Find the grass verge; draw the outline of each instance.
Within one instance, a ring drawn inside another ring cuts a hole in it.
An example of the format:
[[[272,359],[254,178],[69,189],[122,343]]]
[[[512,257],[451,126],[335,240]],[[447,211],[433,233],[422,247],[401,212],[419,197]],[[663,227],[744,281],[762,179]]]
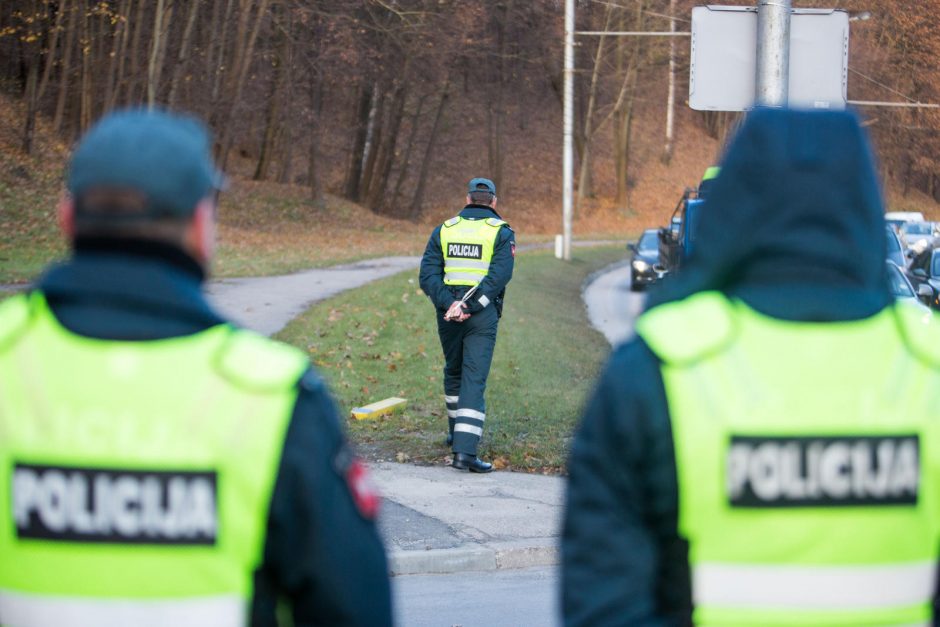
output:
[[[540,472],[561,472],[567,456],[568,443],[586,396],[609,349],[605,339],[590,326],[579,294],[583,281],[592,272],[624,257],[622,247],[577,249],[572,263],[560,262],[544,251],[528,251],[517,256],[515,275],[509,287],[487,391],[487,422],[480,454],[502,468]],[[442,441],[447,427],[441,388],[443,361],[431,305],[419,289],[415,272],[406,272],[315,305],[281,332],[278,338],[307,350],[316,366],[329,383],[345,415],[354,407],[395,395],[410,399],[405,412],[376,419],[350,422],[351,436],[363,454],[372,459],[436,463],[449,454]]]

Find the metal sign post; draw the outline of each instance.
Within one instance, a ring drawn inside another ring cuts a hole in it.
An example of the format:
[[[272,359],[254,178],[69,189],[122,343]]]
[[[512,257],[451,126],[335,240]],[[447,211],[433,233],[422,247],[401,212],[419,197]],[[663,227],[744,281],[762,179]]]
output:
[[[786,107],[788,102],[791,0],[760,0],[757,9],[757,66],[755,104],[776,107]]]

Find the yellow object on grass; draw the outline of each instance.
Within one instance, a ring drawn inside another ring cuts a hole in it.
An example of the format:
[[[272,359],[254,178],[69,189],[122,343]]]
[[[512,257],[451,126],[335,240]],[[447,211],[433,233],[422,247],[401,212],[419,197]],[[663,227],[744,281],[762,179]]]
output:
[[[365,406],[352,409],[351,413],[352,417],[358,420],[374,418],[403,410],[407,402],[407,399],[395,397],[391,397],[386,399],[369,404]]]

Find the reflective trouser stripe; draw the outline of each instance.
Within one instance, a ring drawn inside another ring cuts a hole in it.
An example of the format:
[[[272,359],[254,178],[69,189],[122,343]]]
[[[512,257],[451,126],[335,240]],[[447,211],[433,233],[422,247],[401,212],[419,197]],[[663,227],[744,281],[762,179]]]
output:
[[[473,285],[483,279],[487,275],[483,273],[459,272],[453,271],[455,272],[445,272],[444,279],[445,284],[457,281],[471,281]]]
[[[715,607],[751,609],[764,608],[768,611],[784,609],[807,610],[883,610],[924,605],[930,602],[934,588],[937,565],[934,561],[893,565],[829,567],[815,566],[761,566],[706,563],[695,565],[693,572],[693,594],[695,606],[704,608]]]
[[[473,409],[467,408],[461,408],[457,410],[456,416],[476,419],[481,421],[485,420],[485,413]]]
[[[485,419],[485,413],[469,408],[461,408],[456,411],[457,424],[455,426],[455,432],[464,432],[472,434],[482,438],[482,426]]]
[[[458,261],[445,261],[445,271],[459,269],[470,269],[488,271],[491,262],[479,261],[474,261],[462,259]]]
[[[143,627],[171,625],[175,627],[199,627],[207,625],[223,627],[245,625],[247,617],[247,607],[244,599],[235,595],[166,600],[138,599],[111,599],[39,595],[8,591],[0,591],[0,624],[21,627],[44,627],[50,625],[66,627],[121,627],[128,626]]]
[[[454,432],[463,432],[472,434],[478,437],[482,437],[482,427],[480,427],[465,423],[457,423],[454,428]]]
[[[456,418],[457,406],[459,400],[459,396],[453,395],[445,395],[444,397],[447,408],[447,414],[448,418],[452,419]]]

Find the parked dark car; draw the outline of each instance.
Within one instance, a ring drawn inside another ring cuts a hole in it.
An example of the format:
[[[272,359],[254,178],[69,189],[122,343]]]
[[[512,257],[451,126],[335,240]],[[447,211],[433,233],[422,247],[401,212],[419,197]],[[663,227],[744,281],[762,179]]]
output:
[[[940,309],[940,301],[938,297],[940,293],[940,248],[930,248],[915,255],[907,270],[907,275],[917,293],[922,295],[922,286],[928,286],[932,291],[928,304],[935,309]]]
[[[631,243],[627,246],[633,252],[630,263],[631,271],[631,280],[630,285],[632,291],[640,290],[643,286],[653,284],[661,274],[662,270],[660,265],[659,250],[658,229],[646,229],[636,244]]]

